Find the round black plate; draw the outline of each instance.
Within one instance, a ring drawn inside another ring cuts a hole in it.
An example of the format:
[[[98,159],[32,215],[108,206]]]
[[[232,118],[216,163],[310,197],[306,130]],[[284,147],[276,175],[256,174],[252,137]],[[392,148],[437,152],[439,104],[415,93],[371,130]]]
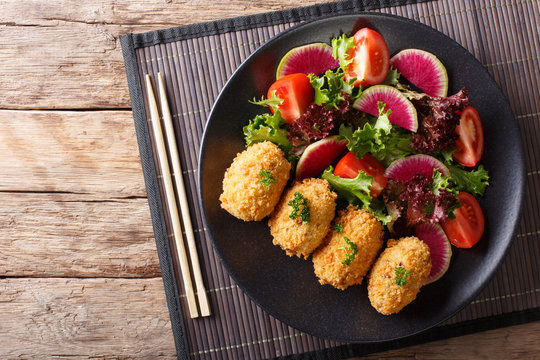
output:
[[[518,128],[508,104],[497,85],[482,66],[468,51],[451,39],[431,28],[405,18],[387,15],[362,13],[354,15],[331,17],[298,26],[275,37],[252,54],[237,70],[222,90],[209,117],[201,147],[199,167],[199,193],[207,228],[219,256],[235,281],[256,303],[273,316],[291,326],[312,335],[347,342],[377,342],[400,338],[423,331],[447,319],[471,301],[487,283],[501,262],[510,244],[518,225],[525,179],[523,155]],[[327,42],[343,33],[351,34],[366,25],[384,35],[392,55],[404,48],[420,48],[436,54],[446,67],[449,75],[449,94],[455,93],[462,87],[468,87],[471,101],[478,111],[483,121],[485,136],[485,152],[481,163],[490,171],[491,185],[480,202],[485,212],[486,228],[484,238],[470,250],[454,249],[450,268],[442,279],[423,288],[415,301],[397,315],[385,316],[376,312],[370,305],[365,284],[342,291],[318,284],[311,261],[289,257],[279,248],[273,245],[266,221],[248,223],[236,219],[220,208],[219,197],[224,173],[237,153],[245,149],[242,128],[250,118],[263,111],[261,107],[250,104],[248,100],[264,95],[274,79],[275,69],[280,58],[291,48],[312,42]]]

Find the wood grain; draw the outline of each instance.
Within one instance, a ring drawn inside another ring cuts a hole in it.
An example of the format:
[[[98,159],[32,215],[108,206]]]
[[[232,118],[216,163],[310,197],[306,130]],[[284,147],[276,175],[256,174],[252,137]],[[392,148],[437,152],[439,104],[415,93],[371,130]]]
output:
[[[146,195],[131,111],[89,111],[85,112],[63,111],[20,111],[0,110],[0,155],[0,168],[0,191],[61,192],[95,195],[99,198],[145,197]]]
[[[146,198],[136,199],[105,199],[101,200],[79,194],[49,193],[1,193],[0,220],[0,276],[59,277],[152,277],[161,276],[148,206]]]
[[[131,32],[141,32],[218,19],[295,7],[299,4],[285,0],[264,2],[216,0],[211,2],[201,1],[128,1],[86,0],[75,3],[65,0],[50,2],[34,0],[21,2],[7,0],[7,6],[2,6],[0,17],[0,62],[4,70],[0,73],[2,88],[0,95],[0,109],[75,109],[130,108],[130,104],[119,36]],[[309,0],[301,4],[308,5],[325,1]]]
[[[0,304],[2,344],[0,348],[0,359],[16,358],[20,359],[77,358],[137,359],[174,358],[175,350],[167,307],[161,278],[143,279],[0,279]]]
[[[417,345],[402,349],[373,354],[361,358],[364,359],[385,359],[444,360],[451,359],[455,360],[466,359],[538,359],[540,347],[538,344],[538,335],[540,332],[540,323],[536,322],[518,326],[514,326],[458,337]]]
[[[271,0],[263,2],[248,0],[181,1],[171,0],[84,0],[78,1],[0,0],[0,162],[0,338],[0,359],[98,358],[115,359],[174,359],[176,355],[153,236],[139,157],[119,39],[119,35],[300,6],[299,2],[290,0]],[[366,358],[409,359],[538,358],[540,321],[371,355]],[[301,5],[329,2],[325,0],[305,0]]]
[[[124,69],[117,35],[130,30],[116,25],[95,25],[72,22],[59,22],[46,25],[37,25],[14,26],[9,24],[0,27],[0,61],[3,65],[3,70],[0,74],[0,82],[4,90],[0,94],[0,108],[9,109],[30,109],[129,108],[129,100]]]
[[[136,25],[136,26],[147,25],[161,28],[169,26],[175,26],[259,13],[280,10],[288,8],[331,2],[331,0],[304,0],[301,4],[288,0],[268,0],[263,2],[242,0],[214,0],[210,2],[202,0],[189,1],[185,0],[167,0],[163,1],[145,0],[132,1],[126,0],[82,0],[75,4],[68,0],[58,0],[53,3],[41,0],[26,0],[23,5],[14,0],[4,2],[11,4],[0,16],[0,20],[6,24],[20,26],[45,26],[62,22],[73,22],[91,25],[96,24],[102,25],[107,24]]]
[[[60,358],[81,359],[96,358],[119,359],[148,359],[163,358],[172,359],[176,357],[168,313],[166,306],[161,278],[145,279],[67,279],[63,278],[47,279],[30,279],[8,278],[0,280],[0,304],[2,345],[0,349],[0,359],[37,359]],[[428,343],[407,348],[370,355],[362,359],[493,359],[533,359],[537,357],[540,322],[511,327]]]

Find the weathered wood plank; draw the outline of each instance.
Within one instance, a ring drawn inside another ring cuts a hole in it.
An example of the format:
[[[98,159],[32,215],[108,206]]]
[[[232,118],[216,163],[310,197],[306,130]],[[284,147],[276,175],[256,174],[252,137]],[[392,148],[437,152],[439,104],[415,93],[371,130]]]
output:
[[[88,24],[62,22],[57,25],[43,26],[0,26],[0,61],[2,65],[0,80],[3,90],[0,94],[0,108],[14,109],[21,108],[33,109],[84,108],[107,108],[130,107],[127,83],[117,36],[123,32],[121,26]]]
[[[434,360],[489,359],[538,359],[540,352],[540,343],[537,336],[540,332],[540,321],[522,325],[503,328],[427,343],[406,348],[368,355],[360,359],[365,360],[386,359],[419,360],[424,359]]]
[[[46,193],[0,193],[0,276],[61,277],[160,277],[160,270],[147,201],[145,198],[112,200],[108,199],[101,200],[78,194]]]
[[[175,350],[168,312],[161,278],[142,279],[13,279],[0,279],[0,337],[1,341],[0,358],[5,359],[87,358],[132,359],[175,358]]]
[[[2,2],[2,10],[0,14],[0,62],[2,66],[0,81],[2,88],[0,95],[0,108],[11,109],[51,109],[130,108],[130,103],[119,39],[119,35],[131,32],[142,32],[181,25],[294,7],[299,5],[286,0],[264,2],[256,2],[249,0],[218,0],[210,2],[196,1],[173,1],[157,2],[148,0],[133,2],[128,0],[102,1],[85,0],[75,3],[65,0],[50,2],[36,0],[23,2],[11,0]],[[303,1],[302,5],[324,2],[320,0]]]
[[[101,197],[117,197],[146,196],[143,177],[131,111],[107,111],[83,112],[61,111],[20,111],[0,110],[0,169],[0,191],[71,192],[75,193],[96,194]]]
[[[25,0],[24,5],[14,0],[2,2],[6,9],[0,16],[1,23],[22,26],[46,26],[60,22],[75,22],[91,24],[149,25],[153,27],[158,26],[175,26],[264,12],[280,10],[300,6],[297,2],[286,0],[270,0],[262,2],[249,0],[221,0],[205,1],[169,0],[158,2],[151,0],[140,0],[136,1],[122,0],[82,0],[75,4],[68,0],[58,0],[54,2],[39,0]],[[307,0],[302,2],[301,6],[330,2],[336,0]]]
[[[133,358],[138,359],[175,358],[174,346],[160,278],[120,279],[8,278],[12,276],[62,276],[147,277],[160,276],[146,201],[137,150],[130,112],[99,112],[81,113],[0,111],[0,167],[0,319],[0,358]],[[251,0],[179,1],[130,0],[30,1],[1,0],[0,25],[0,85],[0,109],[64,109],[129,108],[130,104],[118,36],[128,32],[141,32],[155,29],[297,6],[297,2],[282,0],[255,2]],[[457,358],[536,358],[540,351],[537,341],[540,326],[538,322],[378,354],[367,358],[425,358],[436,359]],[[320,0],[306,0],[301,5],[324,2]],[[12,192],[47,192],[42,194]]]
[[[2,317],[0,324],[0,337],[2,341],[0,348],[0,359],[35,359],[56,358],[85,359],[89,358],[132,359],[176,358],[169,318],[161,278],[145,279],[0,279],[0,313]],[[361,359],[477,359],[481,358],[520,359],[530,359],[537,358],[540,348],[538,341],[540,322],[527,324],[474,334],[371,355]]]

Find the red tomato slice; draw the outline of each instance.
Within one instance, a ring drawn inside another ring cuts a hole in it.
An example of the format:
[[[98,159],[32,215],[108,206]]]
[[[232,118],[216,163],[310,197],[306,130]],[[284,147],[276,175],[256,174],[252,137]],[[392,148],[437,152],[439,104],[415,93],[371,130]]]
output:
[[[368,153],[367,153],[361,158],[357,158],[355,152],[348,152],[337,164],[333,174],[343,178],[356,178],[360,170],[364,171],[368,175],[373,177],[372,185],[370,189],[370,193],[373,198],[378,197],[387,184],[387,179],[384,174],[386,169],[380,164],[378,160]]]
[[[464,166],[473,167],[477,164],[483,154],[484,146],[484,137],[482,125],[480,117],[477,111],[472,106],[466,106],[460,114],[461,115],[460,122],[456,129],[456,133],[460,136],[456,142],[457,149],[453,154],[454,159]]]
[[[283,102],[279,107],[281,115],[286,122],[291,124],[303,114],[309,105],[313,102],[314,96],[314,91],[308,76],[302,73],[295,73],[283,77],[279,79],[271,85],[268,91],[267,98],[274,96],[274,94],[283,100]]]
[[[363,86],[379,84],[384,81],[387,75],[389,67],[389,60],[390,60],[388,47],[383,37],[377,32],[368,28],[363,28],[355,33],[354,38],[355,48],[350,55],[354,58],[352,62],[348,67],[344,78],[349,79],[355,77],[357,78],[354,84],[356,86],[362,85]]]
[[[462,248],[470,248],[480,240],[484,232],[485,222],[484,215],[480,206],[476,199],[471,194],[464,192],[460,192],[458,196],[461,206],[454,211],[456,218],[447,220],[441,224],[451,243],[457,247]]]

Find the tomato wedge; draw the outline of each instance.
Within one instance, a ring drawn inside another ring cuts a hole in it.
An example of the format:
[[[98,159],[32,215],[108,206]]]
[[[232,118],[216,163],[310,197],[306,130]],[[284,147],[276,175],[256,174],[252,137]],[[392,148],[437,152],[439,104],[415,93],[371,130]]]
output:
[[[469,248],[478,242],[484,233],[485,221],[483,212],[477,200],[471,194],[464,192],[460,192],[458,196],[461,206],[454,211],[456,218],[447,220],[441,224],[450,242],[457,247],[462,248]]]
[[[355,152],[348,152],[336,165],[334,172],[334,175],[344,178],[356,178],[360,170],[364,171],[368,175],[373,177],[372,185],[370,189],[370,193],[373,198],[378,197],[387,184],[387,179],[385,175],[385,168],[380,164],[378,160],[368,153],[364,154],[363,158],[357,158]]]
[[[464,166],[473,167],[476,165],[482,156],[484,149],[484,135],[480,117],[477,111],[472,106],[466,106],[460,114],[460,122],[456,129],[456,133],[460,136],[456,142],[457,149],[453,154],[454,159]]]
[[[291,124],[303,114],[309,105],[313,102],[314,96],[314,91],[310,81],[306,74],[300,73],[295,73],[283,77],[279,79],[271,85],[268,91],[267,98],[270,98],[275,95],[284,100],[283,103],[278,106],[282,117],[287,123]]]
[[[362,28],[354,34],[354,41],[355,47],[350,54],[353,60],[347,67],[345,77],[346,80],[356,77],[355,86],[363,86],[379,84],[384,81],[388,73],[390,60],[388,47],[383,37],[377,32],[368,28]]]

